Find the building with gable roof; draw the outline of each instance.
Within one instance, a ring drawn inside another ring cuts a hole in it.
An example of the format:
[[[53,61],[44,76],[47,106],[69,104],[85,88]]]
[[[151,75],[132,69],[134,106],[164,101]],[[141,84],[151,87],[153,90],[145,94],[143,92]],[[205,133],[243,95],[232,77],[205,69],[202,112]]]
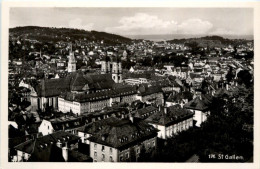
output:
[[[48,119],[50,120],[45,119],[44,118],[38,128],[39,133],[41,133],[45,136],[46,135],[51,134],[55,132],[63,130],[64,131],[73,134],[77,134],[77,132],[81,127],[85,125],[85,121],[80,117],[68,116],[61,116],[63,117]]]
[[[159,111],[160,110],[156,107],[152,106],[147,106],[149,107],[146,107],[132,111],[131,114],[135,117],[143,119],[145,119],[152,115],[153,114]]]
[[[194,113],[188,110],[181,108],[178,104],[174,106],[166,107],[162,108],[160,107],[158,112],[157,112],[153,114],[145,120],[147,122],[152,125],[159,130],[158,137],[164,139],[171,137],[177,134],[182,131],[186,130],[193,126],[193,117]]]
[[[17,155],[14,159],[19,162],[23,161],[42,162],[59,162],[70,161],[71,157],[75,162],[75,157],[76,155],[81,158],[79,161],[81,160],[84,155],[79,153],[80,152],[73,152],[78,146],[80,139],[79,137],[63,131],[59,131],[45,136],[31,139],[24,142],[14,147],[17,151]],[[92,161],[90,158],[85,156],[85,159],[82,161]]]
[[[210,98],[206,97],[204,97],[204,95],[199,96],[201,97],[197,97],[192,100],[184,105],[185,108],[189,110],[190,110],[195,113],[194,120],[196,121],[195,124],[198,127],[200,127],[201,123],[207,120],[207,118],[210,114],[209,107],[210,101],[211,103]]]
[[[97,132],[90,137],[88,139],[90,143],[90,155],[93,159],[94,162],[117,162],[136,161],[140,154],[142,147],[146,150],[153,148],[156,148],[157,144],[157,132],[159,131],[152,126],[140,119],[137,119],[130,116],[130,119],[122,119],[112,118],[107,124],[102,126]]]
[[[157,86],[150,86],[150,87],[147,85],[140,85],[140,86],[137,92],[138,94],[136,98],[136,99],[141,100],[141,101],[146,103],[149,104],[154,103],[152,104],[162,105],[164,102],[164,98],[162,88]]]

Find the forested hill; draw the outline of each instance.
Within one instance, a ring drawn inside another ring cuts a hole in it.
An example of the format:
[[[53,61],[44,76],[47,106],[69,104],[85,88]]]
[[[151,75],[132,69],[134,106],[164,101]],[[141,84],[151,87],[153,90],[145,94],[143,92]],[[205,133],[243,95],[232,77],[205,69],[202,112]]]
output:
[[[206,46],[213,47],[223,47],[227,45],[235,45],[235,46],[246,43],[251,41],[252,43],[252,40],[238,39],[230,39],[224,38],[220,36],[207,36],[198,38],[178,39],[170,40],[167,42],[172,43],[194,43],[194,42],[198,44],[198,46],[203,47],[208,47]]]
[[[126,43],[130,43],[132,40],[128,38],[121,36],[104,32],[90,31],[82,30],[78,29],[64,28],[42,27],[34,26],[26,26],[24,27],[20,27],[10,28],[9,30],[10,36],[25,38],[42,42],[46,42],[69,41],[84,39],[91,41],[99,41],[103,40],[104,42],[105,43],[113,45],[114,44]]]

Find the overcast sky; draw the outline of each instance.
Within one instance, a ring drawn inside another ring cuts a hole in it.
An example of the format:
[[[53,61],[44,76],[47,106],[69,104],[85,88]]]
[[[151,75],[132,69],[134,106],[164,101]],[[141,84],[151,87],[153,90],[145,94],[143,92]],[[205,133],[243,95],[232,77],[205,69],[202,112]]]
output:
[[[80,29],[102,31],[123,35],[142,35],[165,34],[189,34],[228,35],[253,35],[253,9],[245,8],[48,8],[23,8],[11,8],[10,13],[10,27],[25,26],[65,27]]]

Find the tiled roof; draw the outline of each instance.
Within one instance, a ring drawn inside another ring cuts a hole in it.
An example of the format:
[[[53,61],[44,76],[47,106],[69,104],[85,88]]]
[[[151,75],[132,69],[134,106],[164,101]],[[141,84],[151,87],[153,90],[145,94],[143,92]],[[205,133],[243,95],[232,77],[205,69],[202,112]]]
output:
[[[99,131],[88,139],[92,142],[93,142],[101,144],[120,149],[124,149],[129,147],[130,146],[137,144],[137,143],[153,137],[156,137],[157,135],[158,130],[156,129],[152,126],[140,119],[135,118],[133,122],[127,119],[119,119],[113,118],[109,124],[103,126],[100,131]]]
[[[152,81],[151,85],[161,87],[166,87],[170,86],[170,84],[169,80],[161,80],[153,82]]]
[[[71,78],[67,76],[68,77],[56,79],[48,79],[42,80],[38,86],[37,87],[36,91],[38,96],[47,97],[57,96],[62,92],[69,90],[71,79]]]
[[[123,88],[120,88],[116,90],[111,90],[99,92],[91,93],[88,94],[84,93],[76,93],[68,92],[61,95],[61,98],[63,98],[66,100],[74,101],[79,102],[90,102],[95,101],[108,99],[112,97],[117,97],[129,95],[137,93],[135,87],[127,87]]]
[[[101,130],[104,126],[114,122],[115,120],[115,118],[113,117],[109,118],[106,119],[100,120],[93,122],[90,123],[85,125],[84,128],[80,129],[79,131],[90,134],[94,134]]]
[[[68,155],[68,162],[92,162],[93,160],[92,158],[87,155],[84,154],[77,151],[71,150],[69,150]]]
[[[184,99],[188,99],[188,100],[192,99],[192,93],[191,93],[187,91],[179,93],[178,93],[174,95],[172,93],[166,100],[166,101],[171,102],[176,102],[180,101]]]
[[[58,132],[34,139],[29,140],[22,143],[14,147],[17,150],[19,150],[26,153],[31,154],[35,151],[37,150],[38,151],[41,149],[47,148],[53,144],[55,144],[59,141],[62,143],[68,142],[71,143],[77,142],[79,139],[79,137],[63,131],[58,131]]]
[[[190,78],[192,79],[197,78],[201,78],[203,77],[199,74],[190,73]]]
[[[176,106],[171,106],[167,108],[166,107],[167,111],[166,113],[164,109],[152,115],[145,120],[146,121],[153,124],[157,124],[167,126],[171,125],[175,123],[177,123],[193,116],[194,114],[194,113],[186,109],[184,109],[179,106],[175,105]]]
[[[95,90],[102,89],[109,89],[113,87],[114,81],[112,80],[112,76],[108,75],[109,74],[84,75],[80,72],[76,72],[69,75],[63,78],[55,79],[43,79],[37,87],[36,90],[38,96],[49,97],[58,96],[63,92],[71,91],[72,90],[81,91],[85,89],[97,89]]]
[[[208,107],[210,102],[209,98],[205,97],[201,98],[197,97],[196,98],[192,100],[183,106],[186,107],[184,108],[197,110],[204,111],[206,110],[210,107]]]
[[[79,116],[78,118],[71,116],[67,117],[63,116],[64,117],[56,118],[49,120],[52,124],[53,127],[55,131],[71,129],[80,127],[84,125],[85,123]]]
[[[28,161],[31,162],[65,162],[65,161],[62,155],[62,149],[58,147],[54,144],[52,144],[46,147],[41,148],[35,148]]]
[[[144,87],[141,89],[138,90],[140,91],[138,95],[145,96],[153,94],[162,92],[162,91],[161,87],[155,86],[152,86],[148,87]]]
[[[141,118],[143,119],[148,117],[148,116],[146,117],[146,114],[150,114],[149,115],[154,113],[159,110],[157,109],[159,108],[157,108],[153,106],[149,106],[147,107],[133,111],[134,112],[130,112],[136,117]]]

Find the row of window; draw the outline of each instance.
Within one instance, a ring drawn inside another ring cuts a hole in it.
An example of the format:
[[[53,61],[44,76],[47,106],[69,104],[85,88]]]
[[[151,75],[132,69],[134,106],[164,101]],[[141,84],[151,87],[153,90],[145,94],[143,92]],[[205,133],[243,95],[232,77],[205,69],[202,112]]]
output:
[[[105,154],[102,154],[101,161],[104,162],[105,162]],[[109,158],[109,162],[113,162],[113,157],[111,155]],[[94,162],[97,162],[97,155],[95,155],[94,158]]]
[[[101,150],[103,152],[105,152],[105,146],[102,145]],[[113,150],[114,149],[110,147],[109,149],[110,153],[111,155],[113,151]],[[97,144],[94,144],[94,150],[97,150]]]

